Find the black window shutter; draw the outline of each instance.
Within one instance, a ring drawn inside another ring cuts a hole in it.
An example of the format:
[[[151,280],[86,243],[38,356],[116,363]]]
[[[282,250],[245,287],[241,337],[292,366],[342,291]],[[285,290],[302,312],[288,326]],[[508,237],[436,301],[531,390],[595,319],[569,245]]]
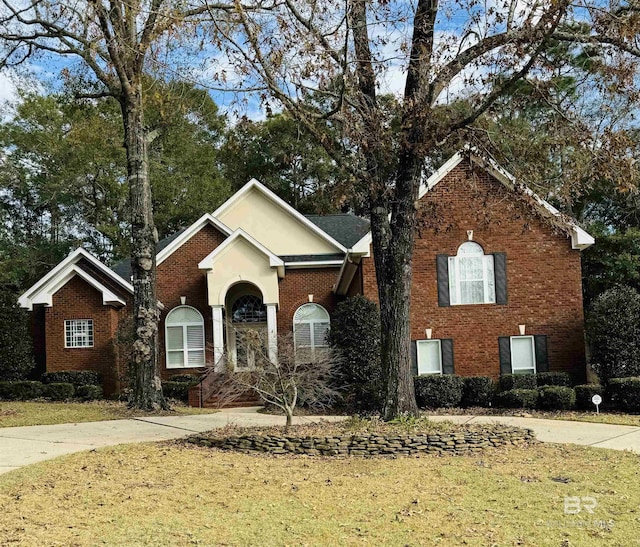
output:
[[[418,374],[417,351],[417,345],[415,340],[412,340],[410,349],[411,355],[411,368],[413,376],[417,376]]]
[[[499,347],[500,369],[500,375],[511,374],[512,372],[511,360],[510,341],[510,337],[498,337]]]
[[[438,305],[441,307],[445,307],[450,306],[449,284],[448,261],[449,257],[446,255],[440,254],[436,256],[437,268],[437,276],[438,298]]]
[[[441,346],[442,370],[443,374],[455,374],[454,366],[453,343],[453,339],[440,339]]]
[[[549,368],[547,346],[547,335],[535,335],[534,338],[535,349],[536,367],[536,372],[548,372]]]
[[[506,255],[505,253],[494,253],[494,270],[495,280],[496,304],[501,305],[507,304],[507,288]]]

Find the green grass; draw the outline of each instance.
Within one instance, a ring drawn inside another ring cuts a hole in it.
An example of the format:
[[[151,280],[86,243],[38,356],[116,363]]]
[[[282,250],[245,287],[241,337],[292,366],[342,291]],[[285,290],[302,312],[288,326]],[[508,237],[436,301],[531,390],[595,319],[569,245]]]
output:
[[[150,415],[147,413],[128,409],[125,403],[109,401],[95,401],[93,402],[0,402],[0,428],[6,427],[59,424],[122,419]],[[167,415],[185,415],[207,413],[214,412],[209,409],[200,409],[175,404],[170,412],[159,413]]]
[[[172,443],[113,447],[69,456],[30,466],[0,477],[0,537],[10,545],[356,545],[527,545],[531,546],[638,545],[640,489],[640,457],[627,453],[577,447],[541,445],[503,451],[492,450],[476,456],[384,459],[284,457],[279,458],[230,453]],[[593,514],[564,514],[565,496],[594,497],[598,504]]]

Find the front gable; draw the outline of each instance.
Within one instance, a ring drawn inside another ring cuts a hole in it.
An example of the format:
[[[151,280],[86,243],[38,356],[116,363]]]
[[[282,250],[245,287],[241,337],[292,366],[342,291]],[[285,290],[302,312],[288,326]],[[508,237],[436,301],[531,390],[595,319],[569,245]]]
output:
[[[249,281],[260,289],[265,304],[277,304],[279,300],[278,278],[284,276],[284,262],[239,228],[220,246],[200,262],[199,269],[207,271],[207,279],[208,301],[209,305],[224,306],[227,290],[237,282]]]
[[[451,199],[464,201],[473,198],[468,203],[468,209],[475,217],[484,216],[488,223],[492,217],[499,217],[506,215],[517,216],[516,210],[520,212],[524,222],[537,220],[570,238],[572,249],[583,250],[594,244],[594,238],[584,230],[571,218],[561,213],[549,203],[540,197],[525,185],[516,181],[515,177],[502,168],[491,158],[481,156],[472,149],[468,149],[453,156],[426,180],[420,187],[419,196],[420,201],[442,185],[451,186],[457,180],[457,188],[450,191],[456,195]],[[489,188],[499,198],[491,200],[486,191]],[[482,182],[489,183],[483,190]],[[446,225],[440,229],[447,229]]]
[[[212,216],[233,230],[240,228],[258,241],[276,255],[320,255],[346,251],[341,244],[334,240],[314,224],[267,189],[256,180],[252,180],[220,207]]]

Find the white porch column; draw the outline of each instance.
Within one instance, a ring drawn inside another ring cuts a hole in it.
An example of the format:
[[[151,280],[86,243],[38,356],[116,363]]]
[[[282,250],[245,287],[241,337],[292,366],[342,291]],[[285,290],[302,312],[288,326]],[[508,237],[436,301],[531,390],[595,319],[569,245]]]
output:
[[[275,363],[277,358],[277,325],[276,304],[266,304],[267,314],[267,325],[268,347],[269,359]]]
[[[211,306],[212,310],[213,336],[214,358],[214,366],[219,367],[220,360],[224,354],[224,334],[223,311],[223,306],[219,305]],[[217,368],[218,372],[219,368]]]

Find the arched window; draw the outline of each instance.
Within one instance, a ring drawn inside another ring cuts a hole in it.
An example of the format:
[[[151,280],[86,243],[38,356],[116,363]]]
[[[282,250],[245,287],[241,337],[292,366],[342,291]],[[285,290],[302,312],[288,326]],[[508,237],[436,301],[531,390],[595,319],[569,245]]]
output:
[[[495,303],[494,255],[485,255],[483,249],[479,244],[472,241],[467,241],[458,248],[457,256],[449,257],[449,285],[451,305],[470,304]]]
[[[262,298],[251,294],[246,294],[237,298],[233,304],[232,309],[232,323],[259,323],[266,322],[266,308],[262,301]]]
[[[330,326],[330,320],[328,312],[322,306],[312,303],[302,305],[295,313],[293,318],[294,328],[294,342],[296,351],[303,349],[311,351],[312,356],[319,349],[328,348],[328,343],[327,338]]]
[[[201,367],[205,365],[205,349],[204,320],[199,311],[189,306],[179,306],[170,311],[165,321],[166,361],[167,368],[178,368]]]

